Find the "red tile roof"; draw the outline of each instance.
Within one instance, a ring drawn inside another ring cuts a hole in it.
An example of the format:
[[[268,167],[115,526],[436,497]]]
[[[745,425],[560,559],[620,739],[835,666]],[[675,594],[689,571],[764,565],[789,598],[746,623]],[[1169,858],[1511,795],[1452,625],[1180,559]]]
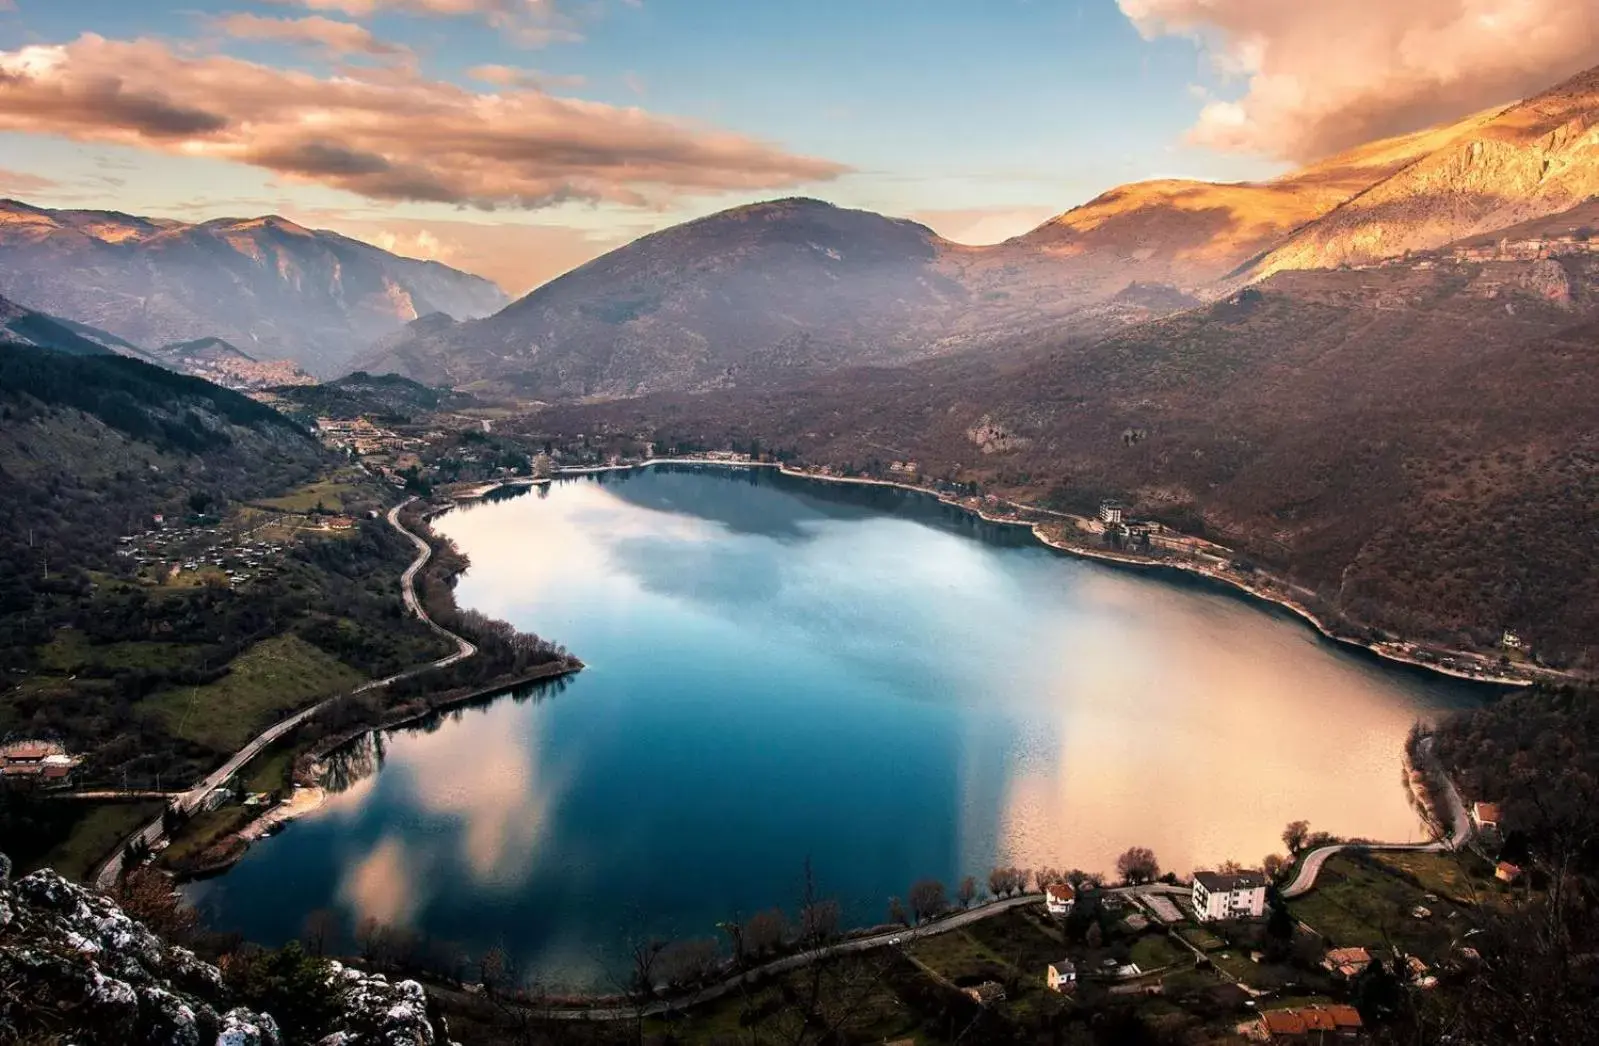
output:
[[[1046,893],[1049,897],[1061,901],[1073,901],[1075,894],[1073,888],[1067,883],[1051,883],[1046,886]]]
[[[1274,1010],[1261,1013],[1262,1021],[1268,1033],[1272,1035],[1303,1035],[1306,1031],[1306,1023],[1296,1010]]]

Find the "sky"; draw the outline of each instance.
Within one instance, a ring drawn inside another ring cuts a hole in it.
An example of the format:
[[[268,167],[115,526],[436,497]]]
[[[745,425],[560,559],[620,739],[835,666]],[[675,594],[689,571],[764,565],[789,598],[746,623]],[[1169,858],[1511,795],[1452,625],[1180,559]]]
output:
[[[489,276],[515,295],[638,235],[744,202],[798,194],[917,220],[960,242],[998,242],[1124,182],[1163,176],[1255,181],[1368,139],[1410,130],[1532,93],[1599,61],[1599,4],[1574,0],[1018,0],[0,0],[0,193],[43,206],[103,208],[189,220],[274,213]]]

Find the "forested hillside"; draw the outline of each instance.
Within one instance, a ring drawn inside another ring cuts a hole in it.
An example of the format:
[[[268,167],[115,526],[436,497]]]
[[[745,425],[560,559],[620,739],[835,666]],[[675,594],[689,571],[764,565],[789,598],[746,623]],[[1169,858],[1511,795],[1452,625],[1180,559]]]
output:
[[[245,507],[326,476],[331,460],[300,424],[235,392],[118,356],[75,356],[15,346],[0,348],[0,687],[0,733],[43,734],[89,756],[85,777],[186,780],[287,708],[320,693],[438,655],[440,640],[404,613],[395,581],[411,555],[408,543],[375,519],[337,536],[317,532],[313,519]],[[280,551],[247,578],[210,565],[208,551],[263,541],[269,532]],[[123,537],[157,533],[168,552],[136,561]],[[345,505],[367,495],[347,488]]]

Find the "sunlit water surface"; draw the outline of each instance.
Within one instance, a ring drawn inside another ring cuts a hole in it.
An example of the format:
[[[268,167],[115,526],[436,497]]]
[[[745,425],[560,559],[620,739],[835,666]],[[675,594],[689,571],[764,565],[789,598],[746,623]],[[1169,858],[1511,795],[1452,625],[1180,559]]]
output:
[[[996,862],[1107,870],[1129,845],[1153,847],[1164,867],[1181,872],[1230,858],[1257,864],[1292,818],[1335,833],[1399,841],[1422,836],[1401,784],[1402,741],[1411,723],[1481,694],[1334,648],[1295,620],[1213,589],[1076,561],[1039,546],[1025,529],[988,526],[919,494],[815,484],[762,470],[658,469],[556,483],[552,490],[453,512],[436,523],[473,561],[457,592],[462,604],[563,642],[589,664],[580,676],[355,745],[340,768],[342,790],[322,809],[252,850],[231,873],[191,889],[216,924],[268,943],[298,936],[309,912],[332,908],[350,929],[367,916],[476,951],[503,944],[548,984],[608,988],[629,939],[712,935],[718,921],[775,905],[794,908],[805,859],[853,922],[876,923],[917,877],[984,876]]]

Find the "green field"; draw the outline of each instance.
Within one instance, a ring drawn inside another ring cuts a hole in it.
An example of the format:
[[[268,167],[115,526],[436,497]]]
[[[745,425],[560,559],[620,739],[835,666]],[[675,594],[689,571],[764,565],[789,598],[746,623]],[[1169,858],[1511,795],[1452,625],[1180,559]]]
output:
[[[30,858],[18,857],[21,872],[51,866],[68,878],[81,881],[87,877],[98,863],[113,852],[125,838],[160,815],[164,804],[159,801],[121,803],[82,803],[66,800],[48,800],[50,813],[59,813],[47,831],[47,838],[33,840],[35,846],[44,843],[48,848]]]
[[[280,740],[244,767],[239,776],[244,791],[248,793],[268,793],[291,786],[290,777],[296,754],[292,743],[285,743]]]
[[[315,510],[319,504],[328,512],[343,512],[349,503],[370,498],[356,483],[343,481],[334,477],[322,479],[294,490],[280,497],[259,501],[259,505],[291,512],[306,513]]]
[[[1196,924],[1185,924],[1176,927],[1178,933],[1193,946],[1207,953],[1226,947],[1226,941],[1208,930]]]
[[[233,752],[281,715],[321,698],[347,691],[365,681],[361,675],[328,654],[293,635],[283,635],[255,644],[231,664],[228,676],[204,686],[164,691],[145,700],[141,706],[145,715],[158,718],[169,733],[219,752]]]
[[[1397,852],[1393,853],[1373,853],[1371,857],[1378,865],[1414,879],[1427,891],[1466,906],[1482,904],[1504,895],[1505,887],[1494,878],[1494,868],[1487,862],[1468,852],[1458,854]]]
[[[180,869],[188,862],[196,858],[220,838],[245,826],[256,815],[252,812],[236,805],[198,814],[185,823],[160,856],[159,863],[167,868]]]
[[[1326,863],[1312,892],[1289,903],[1292,914],[1337,946],[1397,947],[1431,961],[1445,957],[1452,943],[1459,940],[1472,926],[1470,911],[1446,899],[1428,900],[1425,891],[1387,872],[1374,858],[1341,853]],[[1432,912],[1428,919],[1415,919],[1410,911],[1420,905]]]
[[[1191,954],[1170,941],[1165,935],[1157,933],[1148,933],[1136,940],[1131,949],[1131,961],[1147,972],[1191,960]]]
[[[92,669],[104,672],[108,671],[169,668],[176,660],[181,661],[184,647],[179,644],[157,642],[133,641],[93,645],[82,632],[72,628],[63,628],[56,631],[50,642],[38,648],[41,670],[48,674],[69,675]]]

